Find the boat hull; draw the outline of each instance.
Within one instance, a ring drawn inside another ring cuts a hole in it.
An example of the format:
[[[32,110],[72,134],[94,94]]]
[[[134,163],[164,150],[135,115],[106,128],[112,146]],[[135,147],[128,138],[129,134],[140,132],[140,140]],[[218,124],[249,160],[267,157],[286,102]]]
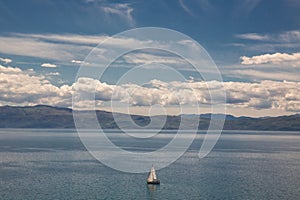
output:
[[[154,180],[152,181],[147,181],[147,184],[153,184],[157,185],[160,184],[160,180]]]

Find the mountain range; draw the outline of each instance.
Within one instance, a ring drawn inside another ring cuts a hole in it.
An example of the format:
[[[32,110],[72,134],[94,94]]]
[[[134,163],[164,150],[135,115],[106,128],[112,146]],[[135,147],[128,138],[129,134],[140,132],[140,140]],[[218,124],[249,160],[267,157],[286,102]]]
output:
[[[26,106],[22,107],[12,106],[4,106],[0,107],[0,128],[75,128],[72,109],[48,106],[44,105],[38,105],[36,106]],[[298,114],[288,116],[268,117],[255,118],[249,117],[236,117],[231,115],[213,114],[202,114],[200,115],[189,115],[194,119],[199,116],[200,120],[198,128],[200,130],[206,130],[208,127],[212,116],[217,119],[226,118],[223,130],[252,130],[275,131],[300,131],[300,115]],[[131,119],[137,124],[145,127],[149,124],[151,120],[149,116],[135,115],[130,115],[119,113],[114,113],[122,123],[122,127],[133,128],[126,120]],[[116,122],[112,113],[99,110],[96,113],[98,120],[103,129],[118,129],[120,128]],[[160,121],[166,119],[163,129],[178,129],[180,124],[181,116],[173,116],[170,115],[166,116],[153,116],[152,121]],[[82,116],[83,120],[90,120],[85,118],[90,111],[76,111]],[[150,128],[162,128],[154,124],[154,125]],[[187,123],[193,123],[193,120]],[[185,117],[190,117],[186,115]]]

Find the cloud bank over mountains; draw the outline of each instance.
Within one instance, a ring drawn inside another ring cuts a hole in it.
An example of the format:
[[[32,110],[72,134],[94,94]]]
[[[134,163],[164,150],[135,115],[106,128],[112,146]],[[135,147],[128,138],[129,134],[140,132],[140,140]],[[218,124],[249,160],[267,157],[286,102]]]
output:
[[[236,82],[225,82],[211,81],[207,82],[201,81],[195,82],[191,81],[187,82],[180,82],[176,81],[170,82],[165,82],[158,80],[153,80],[144,85],[128,84],[116,85],[112,85],[89,78],[81,78],[71,85],[54,86],[45,76],[37,75],[33,70],[23,70],[19,68],[12,67],[8,67],[0,65],[0,105],[33,105],[42,104],[65,107],[72,107],[72,96],[75,92],[81,95],[77,96],[81,104],[81,109],[89,108],[91,104],[96,103],[96,108],[100,110],[102,104],[111,100],[126,103],[133,107],[159,105],[169,107],[181,105],[211,105],[211,93],[218,94],[225,90],[227,98],[226,105],[232,108],[250,108],[258,110],[265,109],[280,109],[284,111],[295,112],[300,112],[300,82],[278,81],[262,81],[258,83]],[[85,97],[94,93],[95,91],[95,102],[91,102]]]

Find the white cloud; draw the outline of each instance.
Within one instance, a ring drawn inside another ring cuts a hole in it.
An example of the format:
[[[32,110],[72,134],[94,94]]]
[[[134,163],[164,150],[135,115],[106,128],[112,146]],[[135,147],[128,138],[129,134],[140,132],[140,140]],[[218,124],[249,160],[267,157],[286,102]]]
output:
[[[179,58],[175,56],[170,56],[156,55],[148,53],[130,53],[132,54],[128,54],[123,57],[127,63],[138,64],[147,64],[154,63],[171,64],[184,64],[184,62]]]
[[[287,64],[296,67],[296,66],[300,66],[300,53],[286,54],[288,53],[276,53],[272,54],[265,54],[251,57],[243,56],[241,58],[242,61],[241,64],[246,65],[253,65],[266,64],[268,63],[277,65],[281,64]]]
[[[59,76],[61,74],[58,72],[51,72],[46,75],[53,76]]]
[[[132,13],[134,10],[132,6],[128,3],[119,3],[100,0],[85,0],[85,3],[92,4],[94,4],[94,6],[100,9],[109,17],[109,15],[112,15],[117,17],[121,19],[121,20],[125,20],[128,25],[133,26],[134,26],[135,22],[133,18]]]
[[[7,67],[0,65],[0,73],[3,74],[1,73],[9,74],[13,74],[20,73],[22,70],[18,68],[8,67]]]
[[[91,64],[89,63],[84,61],[78,60],[72,60],[71,63],[82,65],[80,64]]]
[[[263,81],[259,83],[250,83],[232,82],[228,82],[224,83],[225,88],[227,92],[227,101],[236,107],[239,106],[246,108],[263,109],[269,109],[267,108],[275,109],[279,109],[287,111],[293,111],[295,112],[300,111],[300,98],[297,92],[300,92],[300,82],[291,82],[283,81],[285,82],[271,81]]]
[[[237,34],[236,37],[242,39],[250,40],[254,40],[263,41],[270,40],[270,36],[268,35],[259,34],[255,33],[247,33],[243,34]]]
[[[298,41],[299,43],[300,39],[300,30],[292,30],[294,31],[289,31],[282,33],[277,36],[277,38],[275,37],[274,36],[273,40],[278,40],[282,42],[296,42]]]
[[[57,66],[57,65],[49,63],[44,63],[40,66],[50,68],[56,68]]]
[[[70,34],[28,34],[18,33],[14,33],[10,36],[13,37],[18,37],[28,39],[41,40],[45,40],[55,42],[60,42],[74,44],[95,45],[96,45],[105,40],[108,38],[109,38],[109,36],[103,35],[90,35]]]
[[[5,67],[0,65],[0,100],[2,104],[15,105],[31,105],[42,104],[64,106],[70,106],[71,90],[68,86],[57,87],[53,85],[43,76],[39,76],[34,74],[31,70],[30,73],[23,71],[19,68]]]
[[[60,44],[61,43],[70,45],[77,45],[73,47],[89,47],[91,48],[105,41],[105,44],[111,47],[125,48],[129,48],[133,46],[140,46],[154,43],[154,41],[148,40],[140,40],[136,38],[128,37],[112,37],[105,35],[91,35],[69,34],[27,34],[17,33],[13,33],[9,36],[3,37],[3,39],[10,38],[15,39],[20,38],[23,40],[45,42],[47,42],[51,44],[55,43],[56,44]]]
[[[129,4],[125,3],[115,3],[117,4],[112,4],[106,5],[101,7],[104,12],[108,14],[111,14],[116,15],[121,19],[125,19],[130,26],[134,26],[134,20],[132,16],[132,13],[134,10]]]
[[[280,32],[282,33],[274,34],[265,34],[253,33],[237,34],[236,37],[242,39],[248,40],[263,41],[267,42],[286,43],[292,43],[299,42],[300,40],[300,30],[291,30],[293,31]]]
[[[12,62],[12,60],[8,58],[0,58],[0,61],[5,62],[3,63],[7,64]]]
[[[179,0],[179,4],[185,12],[192,16],[194,16],[194,14],[184,2],[183,0]]]
[[[72,60],[71,62],[76,64],[80,64],[84,63],[84,61],[76,60]]]

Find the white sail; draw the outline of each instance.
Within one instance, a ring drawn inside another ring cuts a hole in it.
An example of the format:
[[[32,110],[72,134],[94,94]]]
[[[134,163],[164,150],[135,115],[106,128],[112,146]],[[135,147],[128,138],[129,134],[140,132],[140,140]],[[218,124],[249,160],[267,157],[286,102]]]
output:
[[[150,171],[147,181],[150,182],[154,181],[153,180],[153,177]]]
[[[147,180],[148,182],[152,182],[152,181],[157,179],[154,167],[152,165],[151,171],[150,169],[149,175]]]
[[[154,180],[156,180],[157,179],[155,170],[153,166],[152,165],[151,172]]]

